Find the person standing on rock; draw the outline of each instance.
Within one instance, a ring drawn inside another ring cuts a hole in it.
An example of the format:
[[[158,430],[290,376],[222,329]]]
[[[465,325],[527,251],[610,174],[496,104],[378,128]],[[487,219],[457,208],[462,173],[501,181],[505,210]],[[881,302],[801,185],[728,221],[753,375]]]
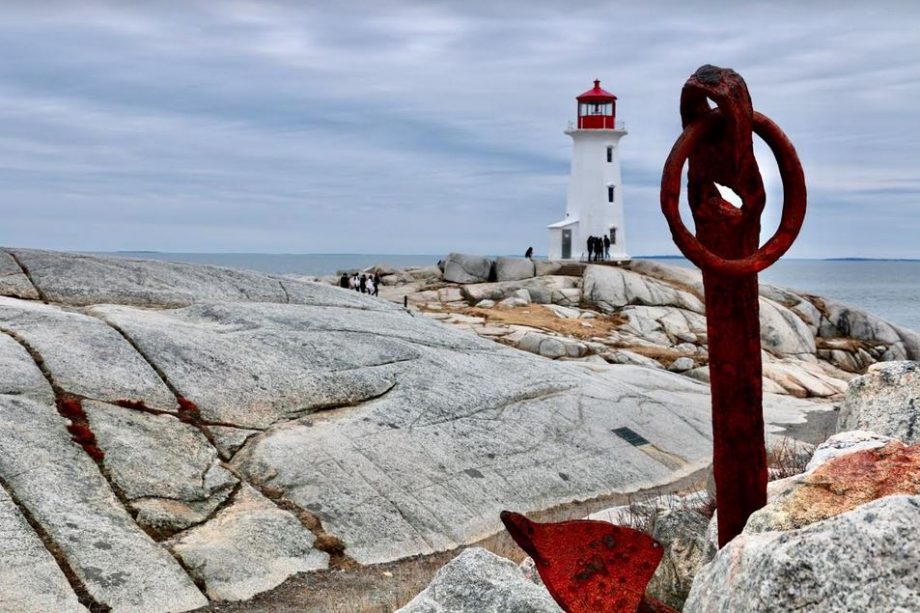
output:
[[[373,295],[378,297],[379,291],[379,287],[381,283],[381,279],[379,271],[374,273],[373,282]]]
[[[340,287],[345,289],[349,289],[350,285],[349,277],[348,277],[347,273],[343,272],[340,279],[339,284]]]
[[[594,244],[595,240],[594,236],[589,236],[587,240],[587,260],[590,262],[592,259],[594,252]]]
[[[367,276],[363,273],[360,278],[359,284],[360,286],[360,291],[363,295],[363,293],[367,293]]]
[[[605,260],[609,259],[609,255],[610,247],[611,244],[609,236],[605,235],[603,240],[604,246],[604,258]]]
[[[359,273],[355,272],[351,280],[351,287],[356,291],[360,291],[358,274]]]
[[[533,247],[531,246],[527,248],[527,249],[524,257],[528,259],[532,259],[533,253]]]

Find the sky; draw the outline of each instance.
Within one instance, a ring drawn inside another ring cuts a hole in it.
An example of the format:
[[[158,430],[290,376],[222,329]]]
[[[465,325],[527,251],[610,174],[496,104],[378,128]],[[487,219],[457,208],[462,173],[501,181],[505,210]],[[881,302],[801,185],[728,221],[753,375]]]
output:
[[[756,108],[776,121],[797,146],[810,192],[805,225],[789,257],[920,257],[920,2],[548,2],[532,1],[376,2],[16,2],[0,2],[0,245],[82,251],[147,250],[190,252],[499,254],[548,251],[547,225],[564,217],[572,141],[563,131],[575,114],[575,97],[598,79],[618,97],[617,116],[629,130],[620,145],[627,248],[631,255],[677,254],[660,210],[658,192],[662,165],[680,129],[679,93],[688,76],[704,63],[734,68],[746,79]],[[763,240],[774,230],[783,198],[770,152],[757,148],[768,191]]]

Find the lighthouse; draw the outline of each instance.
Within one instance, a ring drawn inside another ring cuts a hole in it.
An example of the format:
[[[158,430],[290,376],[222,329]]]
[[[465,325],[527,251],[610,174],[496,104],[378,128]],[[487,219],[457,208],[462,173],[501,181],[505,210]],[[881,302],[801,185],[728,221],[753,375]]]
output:
[[[577,96],[577,122],[570,122],[565,133],[573,138],[573,148],[570,177],[564,219],[548,226],[550,236],[549,259],[587,259],[587,239],[592,236],[610,238],[610,259],[616,261],[629,260],[625,247],[623,200],[619,159],[619,141],[627,133],[622,123],[616,121],[616,96],[600,87],[600,80],[595,80],[593,88]]]

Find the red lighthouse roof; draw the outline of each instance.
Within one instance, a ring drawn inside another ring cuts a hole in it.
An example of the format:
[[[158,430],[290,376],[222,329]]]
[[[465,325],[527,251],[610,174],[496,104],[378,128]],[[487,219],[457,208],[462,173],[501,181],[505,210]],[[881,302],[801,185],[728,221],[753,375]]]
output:
[[[613,94],[605,90],[600,87],[600,80],[595,79],[593,88],[576,97],[579,102],[609,102],[614,101],[618,98]]]

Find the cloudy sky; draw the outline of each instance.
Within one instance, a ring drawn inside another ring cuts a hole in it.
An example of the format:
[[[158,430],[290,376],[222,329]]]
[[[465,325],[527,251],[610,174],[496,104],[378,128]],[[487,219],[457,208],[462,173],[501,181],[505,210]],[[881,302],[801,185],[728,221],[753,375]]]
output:
[[[268,2],[28,3],[9,0],[0,9],[0,244],[54,249],[322,253],[443,253],[450,250],[492,253],[547,252],[546,225],[563,216],[572,141],[562,131],[575,114],[574,97],[598,78],[619,97],[618,116],[630,130],[621,147],[628,247],[633,255],[676,253],[657,203],[661,166],[680,128],[678,102],[681,85],[698,66],[708,63],[735,68],[747,79],[756,107],[779,123],[798,147],[809,186],[809,212],[794,257],[920,257],[920,4],[907,2],[559,2]],[[770,193],[765,231],[774,228],[782,198],[771,160],[761,157]]]

